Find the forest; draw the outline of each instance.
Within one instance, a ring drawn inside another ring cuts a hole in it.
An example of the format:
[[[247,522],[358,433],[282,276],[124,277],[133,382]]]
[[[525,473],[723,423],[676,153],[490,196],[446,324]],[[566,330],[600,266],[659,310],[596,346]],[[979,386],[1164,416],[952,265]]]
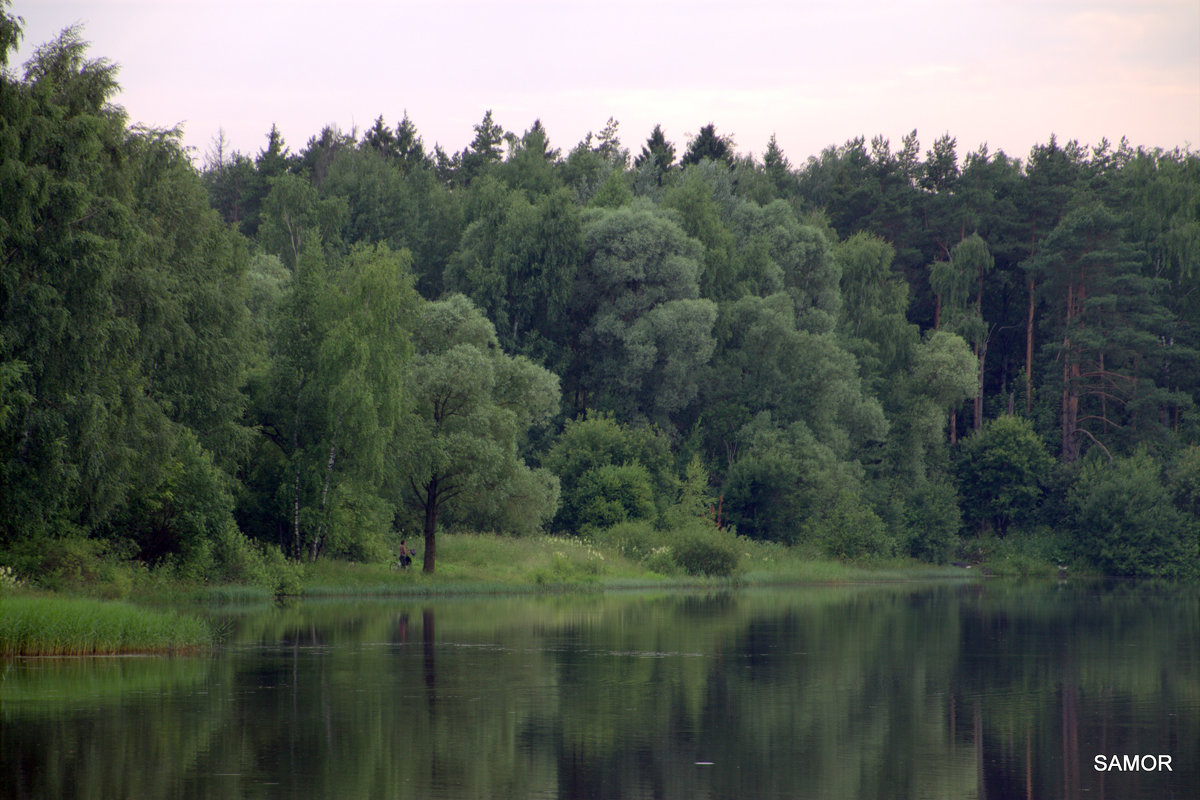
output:
[[[435,571],[438,530],[575,536],[692,571],[719,573],[736,560],[735,536],[792,546],[821,557],[976,563],[995,549],[1109,575],[1197,578],[1200,564],[1200,154],[1050,138],[1020,158],[982,146],[961,154],[955,136],[854,139],[793,163],[772,140],[761,156],[744,153],[712,122],[678,145],[659,127],[629,138],[614,118],[576,144],[559,146],[538,120],[518,134],[485,112],[468,147],[453,153],[427,145],[408,113],[382,115],[364,132],[325,127],[297,148],[272,126],[257,153],[235,151],[220,137],[198,165],[175,131],[131,126],[118,100],[115,64],[91,56],[77,28],[42,46],[22,68],[9,63],[21,35],[19,19],[0,1],[0,558],[31,576],[79,553],[114,555],[202,580],[245,580],[275,561],[388,560],[402,536],[419,543],[424,571]]]

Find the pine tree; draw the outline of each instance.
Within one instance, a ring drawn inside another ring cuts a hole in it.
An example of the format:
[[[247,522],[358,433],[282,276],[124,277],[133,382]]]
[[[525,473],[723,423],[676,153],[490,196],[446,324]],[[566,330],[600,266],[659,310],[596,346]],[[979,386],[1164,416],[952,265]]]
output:
[[[681,160],[683,166],[698,164],[701,160],[706,159],[724,163],[728,166],[732,166],[734,155],[734,146],[732,138],[726,135],[717,135],[714,123],[709,123],[701,128],[699,133],[690,141],[687,150]]]

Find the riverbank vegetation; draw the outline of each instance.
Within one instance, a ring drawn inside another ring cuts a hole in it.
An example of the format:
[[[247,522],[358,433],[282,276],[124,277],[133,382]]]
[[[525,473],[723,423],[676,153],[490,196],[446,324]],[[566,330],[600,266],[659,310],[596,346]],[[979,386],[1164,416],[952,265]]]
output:
[[[214,643],[214,634],[208,625],[197,617],[118,602],[55,596],[34,595],[0,596],[0,657],[29,656],[78,656],[91,655],[192,653],[210,649]]]
[[[131,126],[117,102],[116,66],[90,57],[77,29],[39,48],[20,76],[9,62],[21,23],[0,0],[0,562],[29,585],[53,589],[98,582],[120,597],[142,581],[253,585],[288,595],[331,559],[370,567],[391,563],[402,538],[419,551],[421,572],[474,580],[470,559],[501,546],[512,563],[488,559],[489,581],[578,582],[617,557],[636,576],[725,576],[775,568],[761,560],[1004,562],[1012,572],[1043,571],[1052,563],[1114,575],[1195,578],[1200,567],[1200,160],[1195,153],[1049,139],[1021,159],[983,146],[962,156],[949,133],[923,151],[915,130],[901,142],[855,139],[793,165],[773,141],[761,156],[736,153],[734,140],[708,123],[679,150],[658,127],[639,149],[624,146],[616,120],[564,150],[537,120],[517,134],[486,113],[461,153],[427,146],[409,117],[346,133],[327,127],[294,152],[274,127],[257,154],[230,151],[219,139],[198,168],[173,132]],[[557,536],[563,560],[538,561],[520,547]]]

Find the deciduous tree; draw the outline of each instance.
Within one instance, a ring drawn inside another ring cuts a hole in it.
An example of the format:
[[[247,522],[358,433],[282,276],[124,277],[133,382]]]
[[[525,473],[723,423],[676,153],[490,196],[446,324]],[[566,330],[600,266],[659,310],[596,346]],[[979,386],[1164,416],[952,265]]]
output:
[[[499,346],[492,323],[462,295],[452,295],[441,301],[423,303],[411,322],[415,354],[403,380],[410,399],[402,434],[394,443],[403,496],[420,514],[424,539],[423,572],[434,573],[436,565],[437,529],[440,515],[449,504],[487,504],[487,493],[502,493],[520,487],[530,469],[518,455],[518,444],[532,426],[545,424],[559,409],[560,397],[557,377],[521,356],[507,356]],[[530,496],[547,504],[535,511],[540,519],[547,520],[553,515],[557,493]]]

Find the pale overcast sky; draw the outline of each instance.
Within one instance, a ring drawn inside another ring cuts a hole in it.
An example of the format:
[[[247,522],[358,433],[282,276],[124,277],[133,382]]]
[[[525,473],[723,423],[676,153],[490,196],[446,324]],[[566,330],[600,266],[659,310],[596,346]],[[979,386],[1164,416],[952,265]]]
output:
[[[793,164],[853,137],[883,135],[897,148],[904,133],[918,128],[923,150],[945,131],[957,137],[960,156],[984,143],[1021,158],[1052,134],[1093,145],[1103,137],[1151,147],[1200,147],[1200,0],[821,0],[721,2],[662,0],[575,3],[531,0],[414,2],[367,0],[14,0],[12,12],[23,17],[25,34],[15,67],[64,27],[80,22],[92,56],[119,63],[120,103],[132,121],[163,128],[183,124],[186,142],[202,157],[221,128],[234,148],[254,155],[275,122],[294,153],[326,125],[362,132],[380,114],[393,127],[407,110],[430,149],[436,141],[451,153],[467,145],[486,108],[503,127],[521,133],[540,116],[554,145],[565,150],[615,116],[624,145],[636,154],[657,122],[679,149],[708,121],[735,138],[738,151],[761,155],[772,131]]]

